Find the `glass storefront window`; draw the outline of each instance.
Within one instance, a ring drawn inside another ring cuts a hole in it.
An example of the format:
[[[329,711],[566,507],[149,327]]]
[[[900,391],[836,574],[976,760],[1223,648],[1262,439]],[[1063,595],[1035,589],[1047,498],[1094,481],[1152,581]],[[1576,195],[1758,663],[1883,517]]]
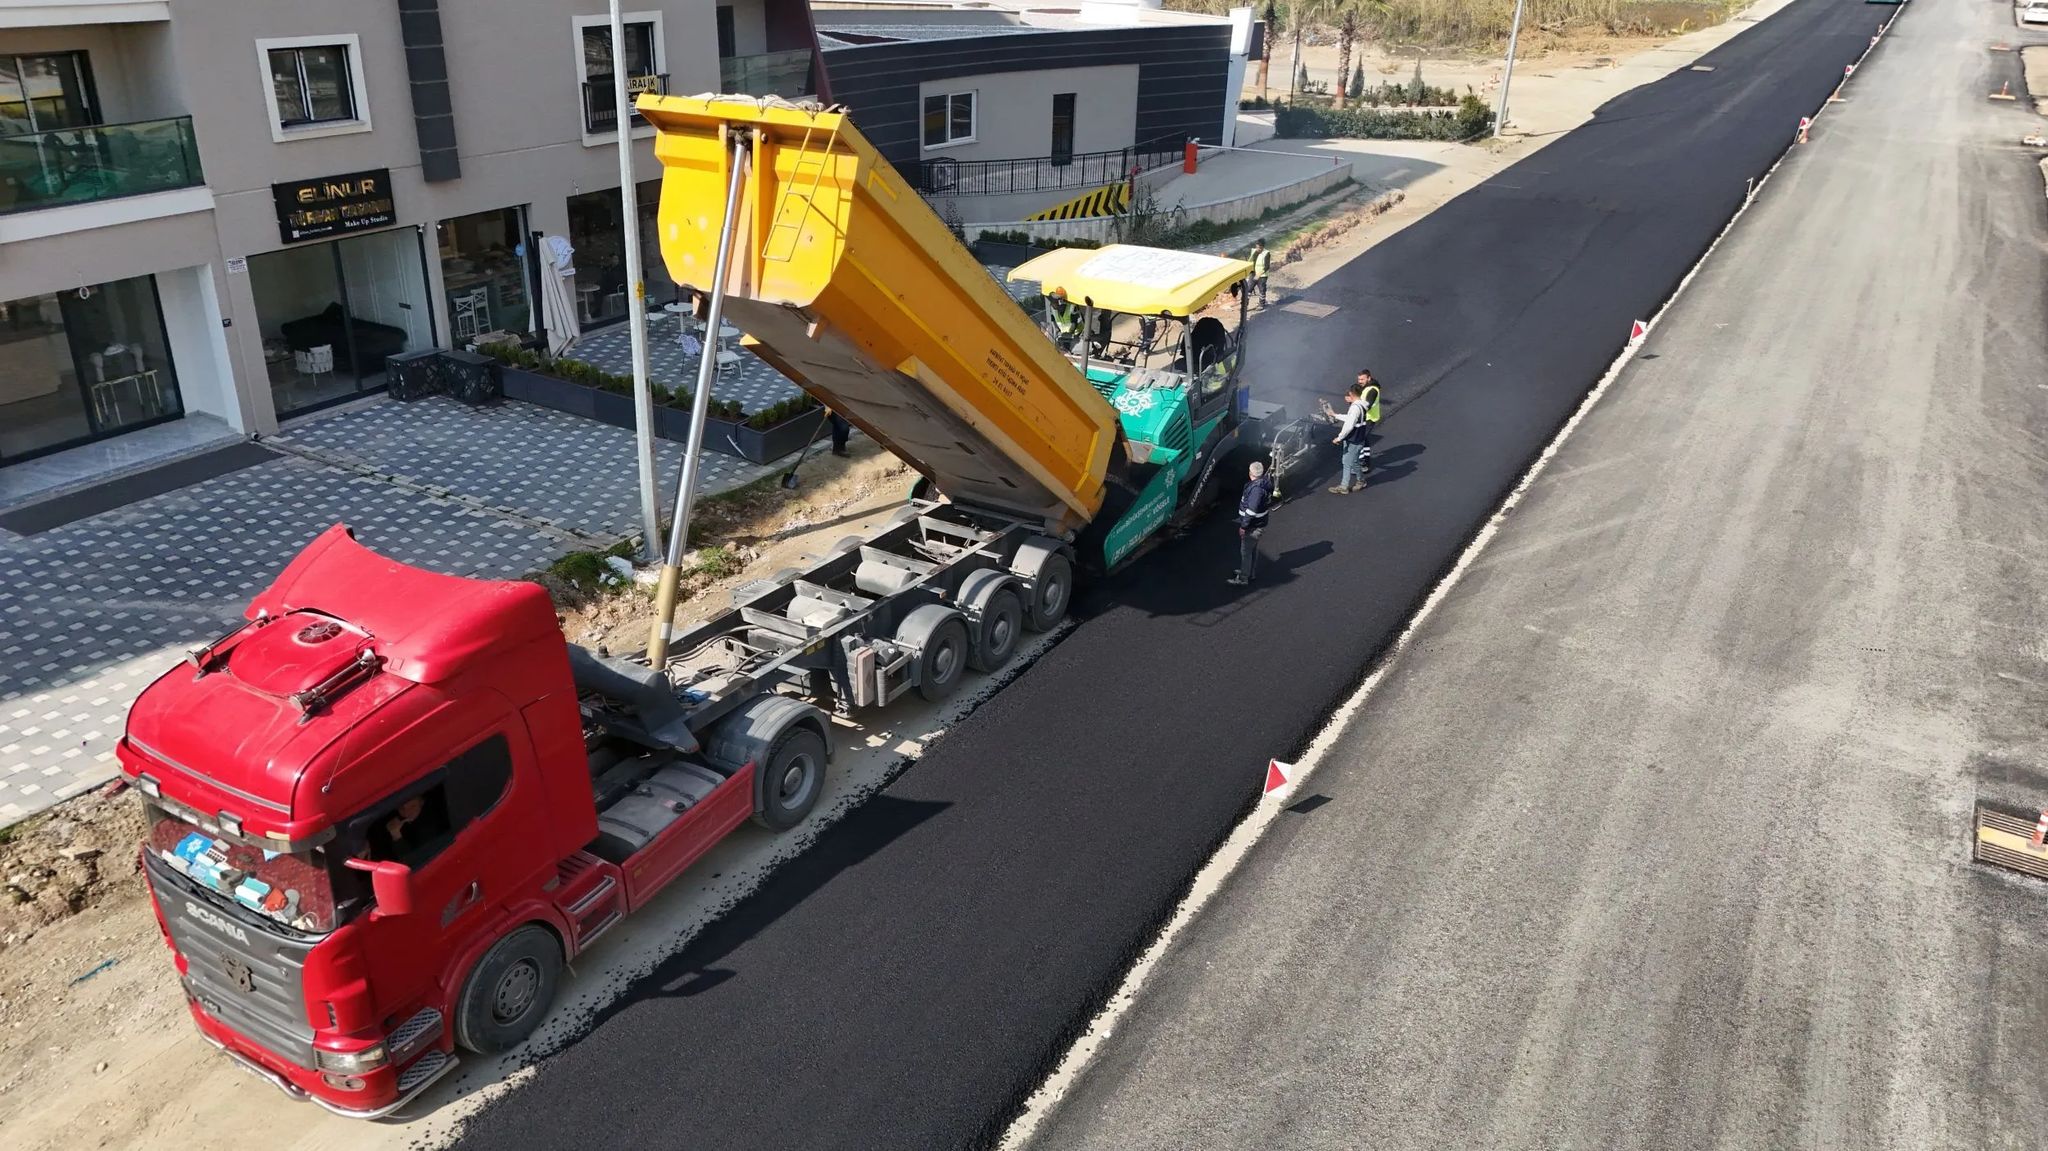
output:
[[[522,209],[508,208],[446,220],[439,225],[439,248],[448,312],[449,342],[457,348],[495,331],[522,336],[533,329],[523,242]]]
[[[181,398],[153,277],[139,277],[50,295],[0,302],[0,462],[7,462],[182,415]]]
[[[606,323],[626,317],[628,293],[623,230],[620,223],[620,198],[617,190],[582,194],[569,198],[570,241],[575,250],[578,319],[585,325]],[[669,277],[659,254],[657,214],[660,192],[660,180],[641,181],[636,190],[639,237],[648,302],[651,308],[676,301],[681,293]]]
[[[324,242],[249,257],[249,272],[275,409],[282,417],[343,401],[384,386],[387,356],[434,347],[435,338],[418,231],[408,227]]]

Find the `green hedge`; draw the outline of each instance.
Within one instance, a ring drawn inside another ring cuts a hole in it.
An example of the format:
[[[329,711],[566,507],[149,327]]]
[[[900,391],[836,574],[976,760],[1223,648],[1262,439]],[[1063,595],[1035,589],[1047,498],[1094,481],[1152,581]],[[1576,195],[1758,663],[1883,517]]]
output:
[[[1456,111],[1393,110],[1368,106],[1337,109],[1317,106],[1289,105],[1276,110],[1275,135],[1284,138],[1336,138],[1464,141],[1478,137],[1491,130],[1494,112],[1474,95],[1466,95]]]

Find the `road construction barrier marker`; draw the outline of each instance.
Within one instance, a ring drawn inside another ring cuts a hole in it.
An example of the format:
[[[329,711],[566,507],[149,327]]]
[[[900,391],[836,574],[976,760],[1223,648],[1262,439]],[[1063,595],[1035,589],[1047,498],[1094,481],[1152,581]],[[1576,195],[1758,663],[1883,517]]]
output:
[[[2037,848],[2048,844],[2048,808],[2040,812],[2032,838],[2032,842]]]
[[[1845,65],[1844,75],[1846,79],[1852,76],[1856,66],[1853,62]],[[1876,40],[1873,37],[1873,42]]]
[[[1804,116],[1800,118],[1796,139],[1798,143],[1804,143],[1808,142],[1808,134],[1813,118]]]
[[[1641,320],[1637,320],[1632,323],[1628,344],[1633,345],[1641,342],[1647,336],[1647,324]]]
[[[2016,97],[2011,94],[2009,90],[2009,81],[2002,83],[2000,91],[1990,94],[1990,98],[1996,100],[2016,100]]]
[[[1274,759],[1270,759],[1263,789],[1265,795],[1270,795],[1286,787],[1289,782],[1289,774],[1296,766]]]
[[[1026,222],[1038,222],[1092,218],[1118,214],[1128,209],[1131,199],[1131,188],[1128,182],[1120,182],[1094,189],[1053,207],[1027,217]]]

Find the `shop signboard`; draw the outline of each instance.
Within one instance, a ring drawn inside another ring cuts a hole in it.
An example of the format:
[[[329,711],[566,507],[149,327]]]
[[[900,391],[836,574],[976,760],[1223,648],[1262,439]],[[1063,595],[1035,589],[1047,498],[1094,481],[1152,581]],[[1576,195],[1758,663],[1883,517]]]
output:
[[[272,185],[282,242],[291,244],[391,226],[397,222],[388,168]]]

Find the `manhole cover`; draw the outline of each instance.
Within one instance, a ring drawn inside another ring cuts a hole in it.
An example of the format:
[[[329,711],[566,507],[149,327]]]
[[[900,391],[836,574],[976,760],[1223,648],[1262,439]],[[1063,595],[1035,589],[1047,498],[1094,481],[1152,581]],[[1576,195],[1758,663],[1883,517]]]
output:
[[[1280,310],[1314,319],[1326,318],[1337,310],[1337,306],[1307,301],[1294,301],[1283,306]]]

